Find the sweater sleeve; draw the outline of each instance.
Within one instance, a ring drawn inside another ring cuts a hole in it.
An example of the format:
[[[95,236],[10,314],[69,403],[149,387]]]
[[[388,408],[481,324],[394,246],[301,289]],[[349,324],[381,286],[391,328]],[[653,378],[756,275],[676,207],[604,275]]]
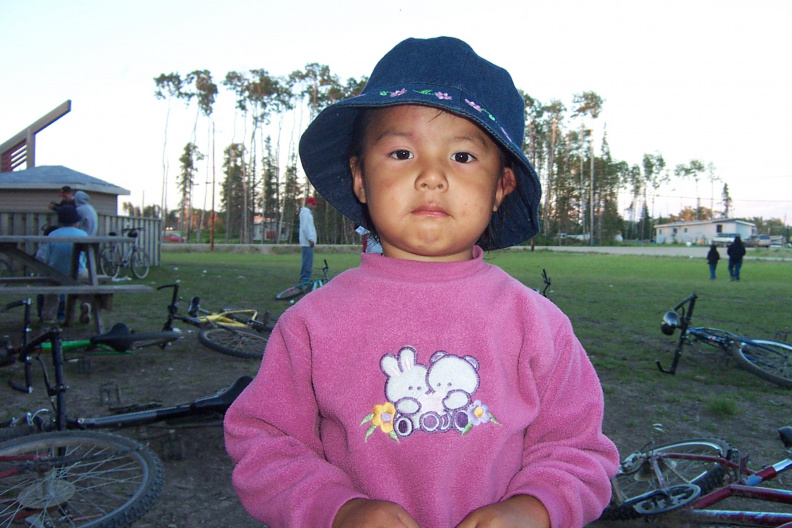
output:
[[[522,468],[510,483],[508,496],[523,494],[534,496],[541,501],[548,510],[553,528],[580,527],[598,518],[610,500],[611,490],[609,479],[615,474],[619,464],[617,448],[601,431],[604,409],[604,400],[599,380],[584,350],[570,329],[557,335],[555,346],[559,354],[539,365],[525,360],[520,368],[523,379],[536,378],[541,401],[539,414],[526,432],[523,451]]]
[[[352,482],[343,471],[325,460],[319,434],[319,414],[312,387],[310,371],[311,362],[308,337],[304,328],[298,329],[302,335],[289,330],[283,316],[270,337],[259,373],[226,413],[224,425],[226,448],[235,466],[232,477],[233,485],[244,507],[253,518],[273,526],[293,526],[330,527],[339,508],[350,499],[364,496],[354,490]]]

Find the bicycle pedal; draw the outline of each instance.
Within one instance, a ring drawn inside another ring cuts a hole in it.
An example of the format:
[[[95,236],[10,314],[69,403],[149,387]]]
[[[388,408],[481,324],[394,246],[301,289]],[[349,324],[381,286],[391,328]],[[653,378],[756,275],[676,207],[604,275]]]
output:
[[[105,405],[111,409],[114,407],[120,407],[121,403],[120,396],[120,391],[116,382],[105,382],[100,387],[100,404]],[[115,401],[112,400],[114,396]]]
[[[160,440],[160,452],[163,460],[174,461],[182,461],[185,457],[184,443],[180,435],[176,431],[171,429],[165,437]]]
[[[89,324],[91,321],[91,305],[86,302],[81,304],[80,308],[81,312],[79,318],[80,323],[85,324]]]
[[[78,373],[83,374],[90,375],[92,372],[92,365],[90,357],[81,357],[74,360],[68,360],[71,361],[76,361],[77,365]]]

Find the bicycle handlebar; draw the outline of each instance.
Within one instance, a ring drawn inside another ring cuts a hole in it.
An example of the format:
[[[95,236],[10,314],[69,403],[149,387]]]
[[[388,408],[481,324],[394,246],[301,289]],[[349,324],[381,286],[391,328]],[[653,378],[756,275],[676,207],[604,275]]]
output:
[[[686,304],[690,302],[691,304],[688,311],[692,316],[692,312],[695,301],[698,297],[694,292],[693,294],[688,297],[682,301],[673,308],[674,311],[678,310]]]
[[[0,314],[7,312],[7,311],[17,307],[26,305],[30,305],[32,299],[29,298],[21,300],[12,302],[7,304],[2,308],[0,308]]]

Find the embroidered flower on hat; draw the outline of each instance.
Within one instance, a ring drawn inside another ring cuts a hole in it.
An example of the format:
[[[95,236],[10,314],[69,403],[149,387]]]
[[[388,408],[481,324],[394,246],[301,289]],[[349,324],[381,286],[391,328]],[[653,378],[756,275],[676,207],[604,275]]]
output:
[[[442,92],[435,92],[435,94],[434,94],[438,99],[443,100],[450,100],[453,98],[446,93]]]
[[[472,101],[466,98],[465,97],[465,102],[470,106],[477,110],[477,111],[482,112],[482,108],[479,105]]]

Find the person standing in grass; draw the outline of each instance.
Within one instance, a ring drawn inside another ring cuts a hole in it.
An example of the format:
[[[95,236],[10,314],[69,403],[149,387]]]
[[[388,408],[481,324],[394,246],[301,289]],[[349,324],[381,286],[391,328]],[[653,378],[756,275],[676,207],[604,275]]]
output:
[[[717,249],[717,246],[713,243],[710,247],[709,251],[707,255],[707,259],[710,271],[710,280],[716,280],[716,269],[718,262],[720,258],[720,255]]]
[[[314,248],[317,238],[314,222],[313,212],[318,204],[315,198],[309,197],[305,200],[305,204],[301,209],[299,215],[299,241],[302,251],[301,267],[299,283],[308,282],[311,278],[313,264]]]
[[[739,234],[728,247],[727,252],[729,259],[728,267],[732,281],[740,281],[740,272],[744,255],[746,254],[746,249]]]

